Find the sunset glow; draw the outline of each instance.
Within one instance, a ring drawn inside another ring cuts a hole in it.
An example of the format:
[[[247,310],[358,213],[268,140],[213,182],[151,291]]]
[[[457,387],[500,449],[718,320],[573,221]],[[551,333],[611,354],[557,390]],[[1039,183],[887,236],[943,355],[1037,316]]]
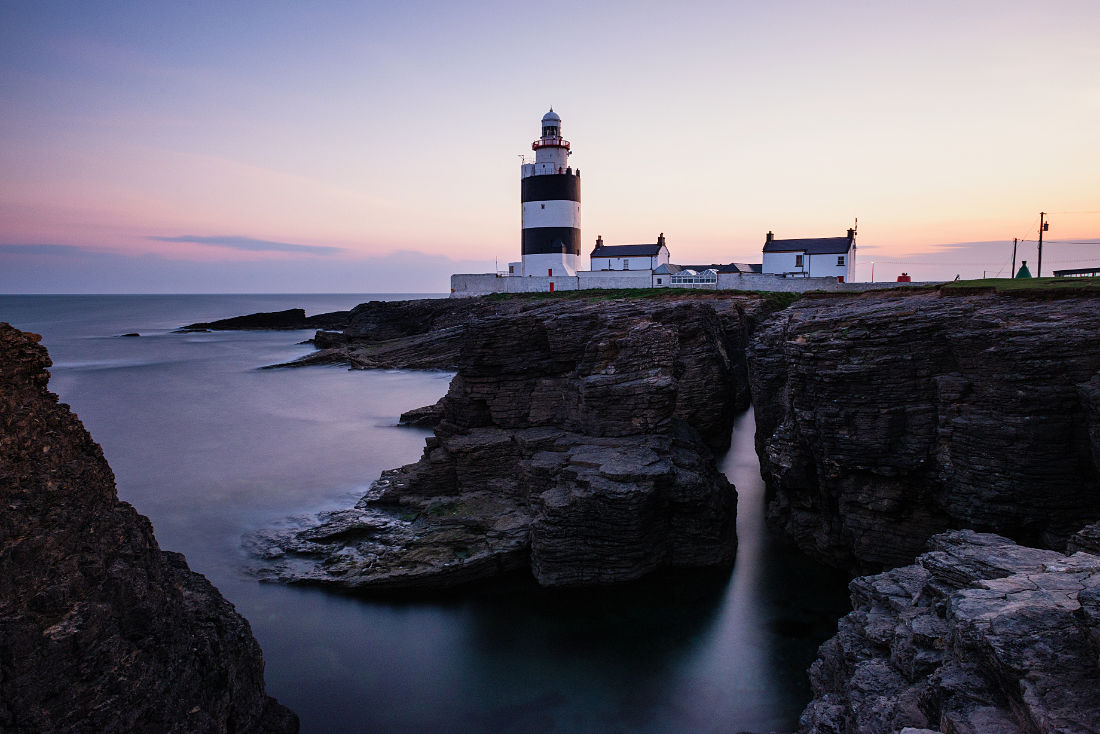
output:
[[[560,113],[584,181],[583,238],[587,252],[599,233],[610,243],[650,242],[665,231],[674,262],[759,261],[763,237],[838,236],[858,218],[861,262],[888,261],[891,278],[907,258],[915,278],[973,277],[1008,266],[1012,238],[1036,239],[1039,211],[1050,212],[1052,242],[1100,241],[1100,5],[1090,0],[1038,3],[977,1],[963,3],[554,3],[555,22],[547,24],[544,7],[498,3],[310,4],[8,3],[0,19],[0,291],[210,289],[202,268],[262,266],[258,290],[446,291],[450,271],[486,271],[519,255],[519,163],[550,104]],[[1100,264],[1100,246],[1064,244],[1044,254],[1044,266]],[[944,244],[977,242],[961,257],[932,257]],[[89,256],[121,275],[97,281]],[[141,282],[140,273],[154,271],[161,286]]]

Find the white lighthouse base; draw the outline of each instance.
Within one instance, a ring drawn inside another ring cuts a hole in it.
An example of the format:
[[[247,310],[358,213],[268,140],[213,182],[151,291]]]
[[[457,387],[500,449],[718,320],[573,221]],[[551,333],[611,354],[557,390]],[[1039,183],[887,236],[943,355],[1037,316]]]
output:
[[[530,254],[523,256],[523,276],[539,276],[543,277],[568,276],[575,276],[579,267],[579,256],[568,254]]]

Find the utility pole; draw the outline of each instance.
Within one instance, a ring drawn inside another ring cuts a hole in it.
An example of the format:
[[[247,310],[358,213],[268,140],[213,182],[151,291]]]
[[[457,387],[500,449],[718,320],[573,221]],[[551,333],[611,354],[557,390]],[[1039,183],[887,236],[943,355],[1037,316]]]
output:
[[[872,268],[871,273],[871,282],[874,283],[874,277],[875,261],[871,261]]]
[[[1010,278],[1015,278],[1016,269],[1015,266],[1017,250],[1017,246],[1018,238],[1014,237],[1013,253],[1012,260],[1012,267],[1010,273]]]
[[[1042,255],[1043,232],[1049,230],[1049,223],[1044,222],[1045,216],[1045,212],[1041,212],[1041,218],[1039,231],[1038,248],[1038,260],[1036,277],[1041,277]]]

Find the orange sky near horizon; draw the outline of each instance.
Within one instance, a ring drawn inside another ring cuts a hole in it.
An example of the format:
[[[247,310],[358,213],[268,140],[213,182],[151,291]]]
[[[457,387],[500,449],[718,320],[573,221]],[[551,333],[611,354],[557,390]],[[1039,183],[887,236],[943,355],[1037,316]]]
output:
[[[309,259],[308,251],[247,249],[153,238],[237,238],[340,249],[337,257],[365,259],[406,251],[486,263],[519,259],[519,155],[528,154],[542,114],[553,103],[583,175],[583,241],[650,242],[665,232],[676,262],[756,261],[767,230],[781,237],[839,236],[858,216],[862,257],[901,258],[934,251],[942,244],[1035,238],[1040,210],[1051,211],[1051,240],[1095,240],[1100,234],[1100,5],[1092,2],[936,2],[912,6],[859,2],[710,3],[601,5],[561,2],[550,25],[537,9],[492,3],[349,7],[342,4],[157,7],[136,3],[93,9],[78,3],[37,4],[0,10],[0,245],[65,245],[124,256],[155,255],[196,262]]]

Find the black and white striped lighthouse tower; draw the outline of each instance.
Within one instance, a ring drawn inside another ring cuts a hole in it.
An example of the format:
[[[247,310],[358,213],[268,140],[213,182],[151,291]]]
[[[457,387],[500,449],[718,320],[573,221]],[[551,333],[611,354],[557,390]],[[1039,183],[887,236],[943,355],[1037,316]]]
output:
[[[561,137],[561,118],[551,109],[541,120],[541,137],[531,144],[536,156],[534,163],[524,162],[521,167],[522,232],[522,249],[523,275],[532,276],[575,275],[580,265],[580,172],[569,166],[570,143]]]

